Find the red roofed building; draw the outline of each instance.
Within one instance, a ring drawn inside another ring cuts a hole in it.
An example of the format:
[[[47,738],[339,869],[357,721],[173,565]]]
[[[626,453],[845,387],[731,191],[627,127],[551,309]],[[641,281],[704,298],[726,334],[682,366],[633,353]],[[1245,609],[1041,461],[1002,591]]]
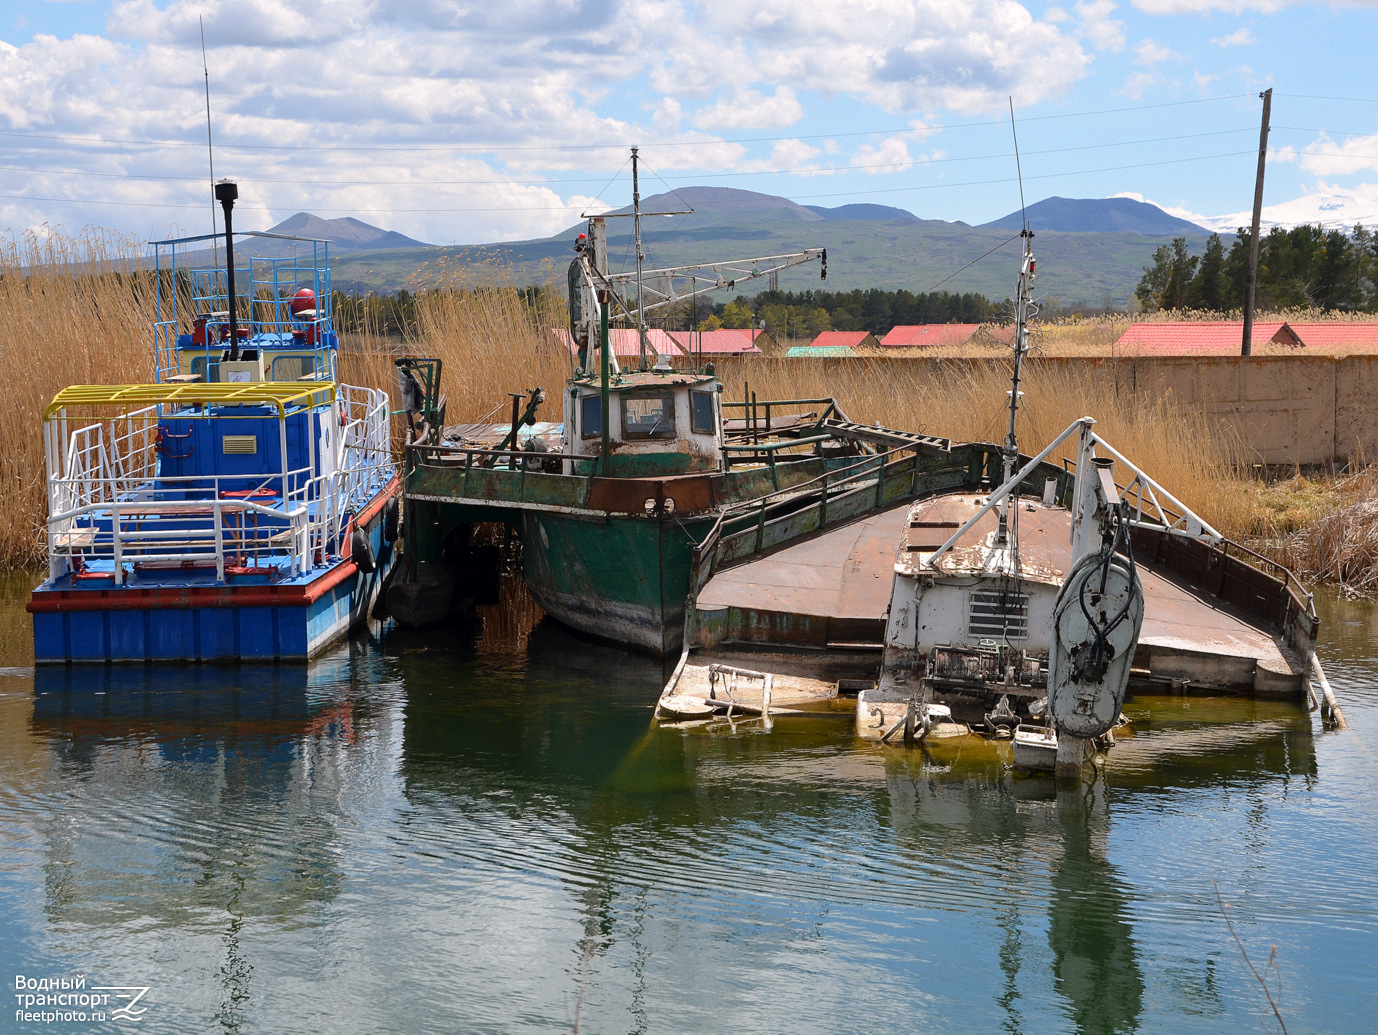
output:
[[[707,355],[751,355],[772,352],[776,347],[775,339],[766,331],[757,329],[746,328],[742,329],[725,329],[697,332],[672,332],[675,339],[685,343],[695,351]]]
[[[826,331],[820,333],[810,344],[810,348],[850,348],[854,350],[860,348],[878,348],[880,344],[874,335],[867,331]]]
[[[1351,347],[1358,351],[1369,351],[1378,352],[1378,322],[1351,322],[1334,321],[1324,322],[1292,323],[1290,327],[1307,347]]]
[[[612,347],[612,353],[620,359],[626,357],[639,357],[640,351],[636,328],[610,328],[609,333],[609,340]],[[674,342],[663,330],[652,328],[647,330],[648,357],[653,358],[656,353],[672,356],[684,355],[685,351]],[[551,333],[558,344],[573,353],[577,353],[577,348],[568,329],[553,329]],[[687,339],[687,333],[679,336]]]
[[[913,347],[952,346],[965,344],[980,328],[981,324],[962,324],[950,323],[943,324],[901,325],[893,327],[879,342],[882,347]]]
[[[1115,349],[1141,354],[1180,355],[1209,354],[1238,355],[1242,347],[1243,321],[1164,321],[1135,323],[1124,332],[1116,344]],[[1305,344],[1288,324],[1282,321],[1266,321],[1253,323],[1251,344],[1255,347],[1268,342],[1296,347]]]

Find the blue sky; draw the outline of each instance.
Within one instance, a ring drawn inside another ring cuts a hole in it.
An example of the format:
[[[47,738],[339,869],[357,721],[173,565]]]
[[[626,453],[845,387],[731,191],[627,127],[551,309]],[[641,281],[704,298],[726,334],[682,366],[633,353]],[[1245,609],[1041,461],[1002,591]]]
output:
[[[799,4],[796,0],[509,0],[503,3],[445,0],[5,0],[0,18],[0,227],[101,225],[144,237],[210,228],[201,21],[205,21],[217,173],[241,182],[240,226],[265,228],[299,210],[357,218],[434,243],[468,243],[542,236],[572,224],[581,212],[628,201],[627,146],[639,144],[646,168],[643,195],[692,184],[737,187],[829,206],[865,201],[902,207],[922,217],[981,223],[1019,207],[1008,107],[1013,97],[1027,198],[1132,195],[1227,230],[1248,220],[1257,154],[1261,89],[1274,88],[1265,216],[1270,222],[1378,223],[1378,83],[1370,56],[1378,31],[1376,3],[1288,3],[1283,0],[1094,0],[1065,3],[921,0]]]

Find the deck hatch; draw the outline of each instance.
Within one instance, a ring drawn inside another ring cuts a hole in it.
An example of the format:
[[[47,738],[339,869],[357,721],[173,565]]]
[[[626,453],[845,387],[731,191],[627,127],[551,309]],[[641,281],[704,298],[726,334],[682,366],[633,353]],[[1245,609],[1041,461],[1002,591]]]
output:
[[[1028,595],[1010,592],[990,591],[974,591],[970,597],[969,636],[973,638],[1027,639],[1028,611]]]
[[[250,434],[246,435],[237,435],[227,434],[222,437],[222,454],[227,455],[255,455],[258,451],[257,435]]]

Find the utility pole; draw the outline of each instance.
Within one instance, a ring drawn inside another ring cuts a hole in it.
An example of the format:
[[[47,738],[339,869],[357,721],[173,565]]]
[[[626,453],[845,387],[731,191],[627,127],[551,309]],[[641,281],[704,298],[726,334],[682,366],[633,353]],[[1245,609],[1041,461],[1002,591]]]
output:
[[[1261,130],[1255,193],[1252,215],[1249,258],[1246,280],[1246,293],[1243,322],[1242,356],[1251,356],[1251,350],[1259,245],[1260,226],[1271,102],[1272,87],[1259,94],[1263,101]]]

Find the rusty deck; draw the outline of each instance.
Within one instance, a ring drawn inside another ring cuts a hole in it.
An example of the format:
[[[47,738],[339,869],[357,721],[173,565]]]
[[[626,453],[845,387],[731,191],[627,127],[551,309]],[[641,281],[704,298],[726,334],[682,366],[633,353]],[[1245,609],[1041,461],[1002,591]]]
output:
[[[740,664],[740,649],[858,648],[882,643],[897,548],[906,532],[910,506],[904,504],[716,574],[698,595],[700,642],[710,650],[729,651]],[[1139,567],[1145,594],[1145,613],[1135,664],[1141,675],[1202,687],[1249,689],[1258,696],[1289,697],[1301,694],[1304,661],[1276,635],[1236,608],[1142,562]],[[1060,508],[1038,505],[1020,512],[1021,559],[1047,574],[1059,575],[1071,566],[1070,513]],[[973,512],[980,495],[954,494],[935,498],[915,506],[916,519],[953,519]],[[961,539],[953,553],[958,557],[995,527],[993,514]],[[933,550],[953,531],[933,528]]]

